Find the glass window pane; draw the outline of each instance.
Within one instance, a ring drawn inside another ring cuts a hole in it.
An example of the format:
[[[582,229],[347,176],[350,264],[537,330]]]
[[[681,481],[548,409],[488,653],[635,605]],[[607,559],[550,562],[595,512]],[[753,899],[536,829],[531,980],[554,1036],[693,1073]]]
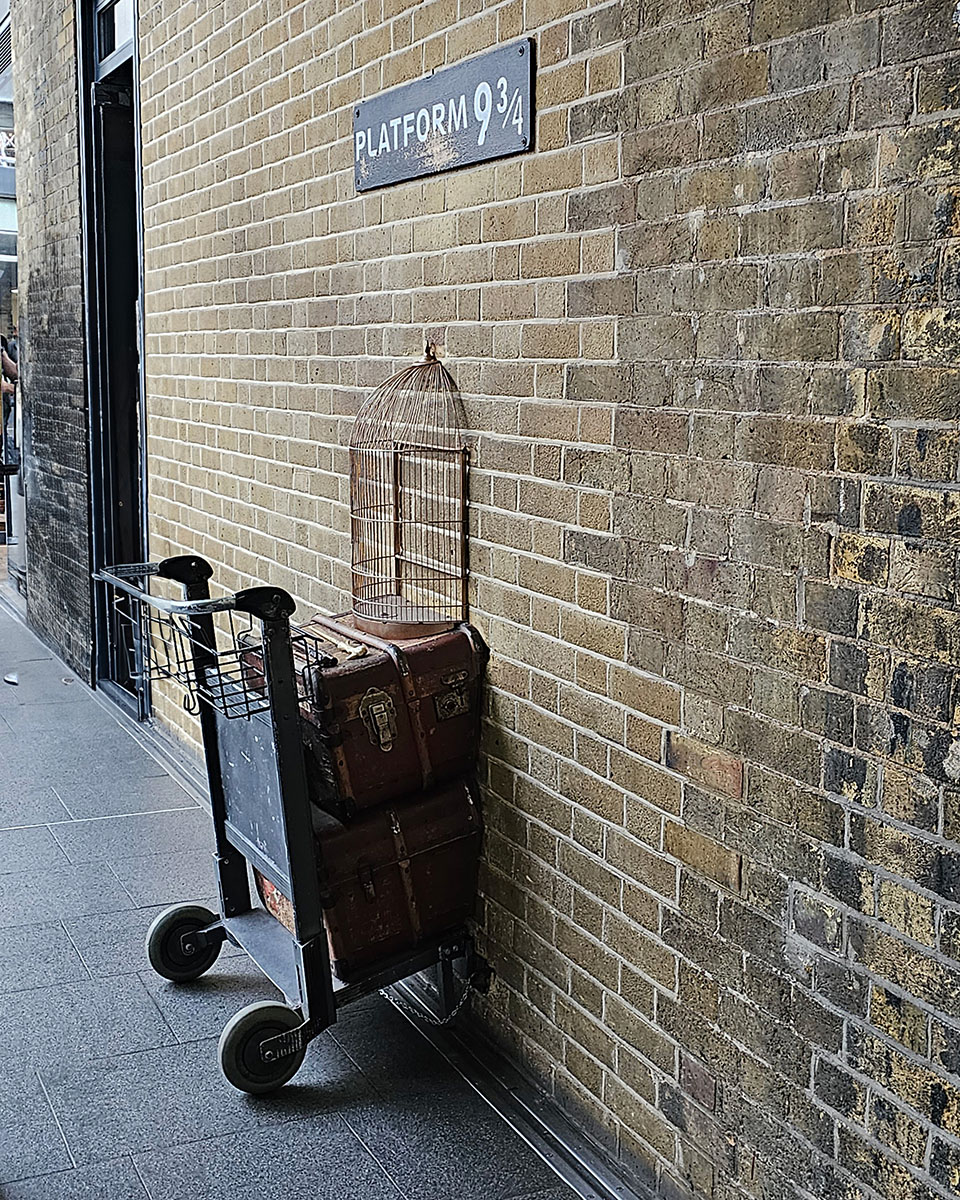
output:
[[[134,33],[134,0],[115,0],[117,1],[101,9],[98,15],[98,60],[102,61],[124,44],[132,40]]]
[[[114,8],[112,6],[100,11],[98,15],[98,56],[101,61],[111,54],[116,49],[115,25]]]
[[[114,9],[115,17],[115,40],[117,47],[122,45],[133,38],[134,32],[134,0],[119,0]]]

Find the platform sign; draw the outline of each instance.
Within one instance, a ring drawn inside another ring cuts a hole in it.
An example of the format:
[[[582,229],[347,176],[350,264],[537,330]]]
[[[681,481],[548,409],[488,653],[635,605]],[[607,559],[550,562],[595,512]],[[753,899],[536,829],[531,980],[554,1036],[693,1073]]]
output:
[[[527,151],[533,146],[534,115],[533,70],[534,49],[532,39],[523,39],[450,67],[357,104],[354,109],[353,136],[356,188],[361,191]]]

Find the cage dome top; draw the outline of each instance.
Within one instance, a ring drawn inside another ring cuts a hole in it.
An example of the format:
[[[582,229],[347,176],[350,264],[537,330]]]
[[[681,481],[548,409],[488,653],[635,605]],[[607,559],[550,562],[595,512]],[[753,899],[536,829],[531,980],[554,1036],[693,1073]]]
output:
[[[428,343],[424,359],[396,373],[377,388],[362,405],[356,417],[350,443],[350,449],[386,449],[415,448],[457,451],[466,449],[463,410],[453,379],[436,356],[432,344]]]

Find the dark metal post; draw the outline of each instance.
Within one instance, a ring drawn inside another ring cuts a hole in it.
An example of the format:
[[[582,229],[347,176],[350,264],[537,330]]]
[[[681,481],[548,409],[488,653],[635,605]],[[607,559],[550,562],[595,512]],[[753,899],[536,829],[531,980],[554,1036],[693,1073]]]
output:
[[[322,910],[314,834],[307,784],[300,720],[298,691],[290,636],[289,613],[262,617],[264,674],[269,697],[284,820],[295,934],[302,965],[300,974],[304,1021],[310,1024],[311,1036],[336,1021],[336,1010]]]
[[[225,830],[226,812],[219,749],[216,712],[203,693],[203,688],[198,686],[199,715],[208,779],[215,838],[215,851],[221,912],[226,918],[251,910],[251,899],[245,859],[227,840]],[[182,584],[186,601],[201,601],[209,599],[209,580],[213,573],[210,564],[198,557],[184,556],[166,560],[160,564],[158,574]],[[197,684],[204,680],[208,671],[217,669],[215,630],[212,615],[190,617],[194,672]]]

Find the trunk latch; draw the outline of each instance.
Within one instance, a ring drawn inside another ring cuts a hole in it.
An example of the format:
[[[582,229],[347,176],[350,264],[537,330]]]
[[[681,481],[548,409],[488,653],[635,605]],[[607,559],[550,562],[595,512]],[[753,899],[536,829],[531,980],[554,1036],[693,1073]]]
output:
[[[371,743],[382,751],[389,752],[392,748],[397,737],[396,709],[393,700],[389,694],[379,689],[369,689],[362,698],[359,707],[359,712],[367,729]]]

